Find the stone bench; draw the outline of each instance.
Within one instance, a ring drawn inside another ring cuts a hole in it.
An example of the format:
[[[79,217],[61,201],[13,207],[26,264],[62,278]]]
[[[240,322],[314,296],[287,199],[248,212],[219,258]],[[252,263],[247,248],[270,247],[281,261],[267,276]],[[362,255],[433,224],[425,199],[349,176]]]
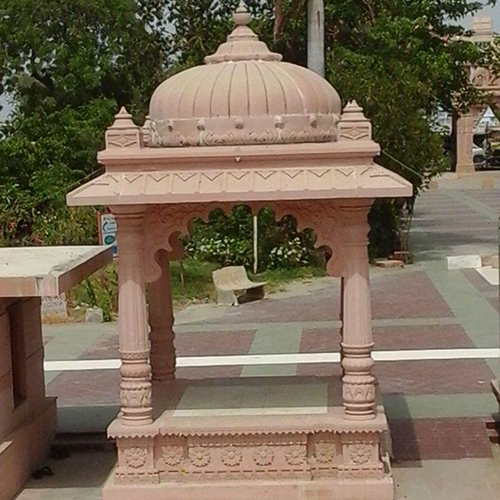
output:
[[[264,287],[267,282],[260,282],[256,283],[251,281],[248,277],[244,266],[230,266],[215,271],[211,274],[217,294],[217,303],[220,305],[230,305],[237,306],[239,303],[236,292],[245,291],[245,301],[250,300],[259,299],[264,297]]]

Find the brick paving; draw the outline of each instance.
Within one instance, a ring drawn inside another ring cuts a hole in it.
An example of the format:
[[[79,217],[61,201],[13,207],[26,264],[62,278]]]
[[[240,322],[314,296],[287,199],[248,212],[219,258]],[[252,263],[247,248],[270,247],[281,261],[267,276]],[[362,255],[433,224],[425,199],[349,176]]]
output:
[[[434,349],[439,348],[469,348],[474,346],[464,329],[459,325],[425,325],[421,326],[401,326],[373,327],[373,334],[376,350]],[[303,329],[301,343],[300,352],[335,352],[339,351],[340,329],[319,328],[317,329]]]
[[[226,355],[248,354],[255,334],[255,330],[252,331],[191,333],[179,334],[176,336],[175,345],[178,356]],[[78,359],[115,359],[119,357],[118,335],[115,335],[105,338],[81,354]]]
[[[489,381],[493,378],[493,373],[487,364],[482,360],[447,360],[435,361],[425,360],[423,361],[403,361],[377,362],[374,370],[383,395],[389,395],[393,394],[406,395],[453,394],[491,394]],[[328,363],[304,363],[297,368],[297,375],[304,376],[320,376],[328,377],[340,374],[339,366]]]
[[[488,458],[492,456],[492,450],[487,437],[484,421],[480,418],[449,418],[443,419],[389,420],[393,448],[393,454],[395,462],[415,461],[437,459]]]

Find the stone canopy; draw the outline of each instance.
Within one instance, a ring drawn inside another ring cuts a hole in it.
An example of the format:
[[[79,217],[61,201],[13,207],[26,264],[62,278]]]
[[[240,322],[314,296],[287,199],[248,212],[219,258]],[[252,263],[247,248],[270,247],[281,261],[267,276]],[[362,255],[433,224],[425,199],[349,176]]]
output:
[[[355,101],[348,104],[341,114],[341,103],[337,92],[327,81],[308,69],[281,61],[281,55],[273,53],[257,37],[248,26],[251,17],[241,6],[234,16],[236,28],[214,54],[205,58],[206,64],[186,70],[164,81],[153,94],[148,118],[142,128],[136,125],[124,108],[116,115],[115,123],[106,132],[106,149],[98,154],[98,161],[107,168],[104,174],[71,192],[67,198],[69,205],[112,205],[208,202],[235,202],[412,196],[412,186],[404,179],[376,164],[373,159],[381,150],[372,139],[371,124]]]

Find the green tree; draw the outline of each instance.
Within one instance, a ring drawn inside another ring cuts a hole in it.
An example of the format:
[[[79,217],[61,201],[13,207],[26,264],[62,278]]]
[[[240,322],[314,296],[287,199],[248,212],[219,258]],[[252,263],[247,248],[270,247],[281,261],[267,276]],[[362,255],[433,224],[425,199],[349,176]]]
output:
[[[95,238],[93,209],[70,211],[65,208],[65,194],[85,177],[97,170],[96,151],[103,147],[105,129],[111,122],[119,106],[126,105],[140,120],[144,117],[150,94],[163,79],[167,60],[164,2],[153,0],[70,0],[62,2],[58,0],[3,0],[0,4],[0,92],[5,91],[15,103],[13,115],[2,131],[3,138],[0,142],[0,239],[10,243],[20,242],[75,243],[88,242]]]

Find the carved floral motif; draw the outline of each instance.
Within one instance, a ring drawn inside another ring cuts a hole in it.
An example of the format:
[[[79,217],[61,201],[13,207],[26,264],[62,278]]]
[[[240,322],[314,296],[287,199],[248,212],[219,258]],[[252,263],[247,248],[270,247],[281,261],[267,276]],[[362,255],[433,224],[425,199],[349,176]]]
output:
[[[293,465],[300,465],[304,463],[306,458],[306,451],[305,446],[301,445],[292,445],[287,448],[285,452],[285,458],[288,464]]]
[[[242,460],[242,450],[235,446],[229,446],[222,449],[221,455],[221,459],[224,464],[228,466],[232,467],[236,466],[240,464]]]
[[[162,456],[163,462],[167,465],[174,466],[178,465],[182,462],[184,454],[183,448],[180,446],[162,446]]]
[[[372,445],[365,443],[355,444],[350,446],[349,451],[350,458],[353,463],[357,465],[362,465],[368,463],[371,457],[372,453]]]
[[[127,465],[132,468],[136,469],[142,467],[146,464],[147,456],[147,449],[139,447],[132,447],[125,449],[124,454]]]
[[[274,459],[274,451],[272,447],[265,445],[261,445],[254,451],[253,456],[254,461],[257,465],[262,466],[266,466],[271,465]]]
[[[189,457],[191,462],[193,466],[201,468],[206,466],[210,463],[211,459],[211,454],[209,449],[205,447],[200,446],[196,446],[189,449]]]
[[[316,446],[315,454],[317,462],[322,463],[328,463],[334,460],[335,454],[335,446],[333,443],[323,442],[318,442]]]

